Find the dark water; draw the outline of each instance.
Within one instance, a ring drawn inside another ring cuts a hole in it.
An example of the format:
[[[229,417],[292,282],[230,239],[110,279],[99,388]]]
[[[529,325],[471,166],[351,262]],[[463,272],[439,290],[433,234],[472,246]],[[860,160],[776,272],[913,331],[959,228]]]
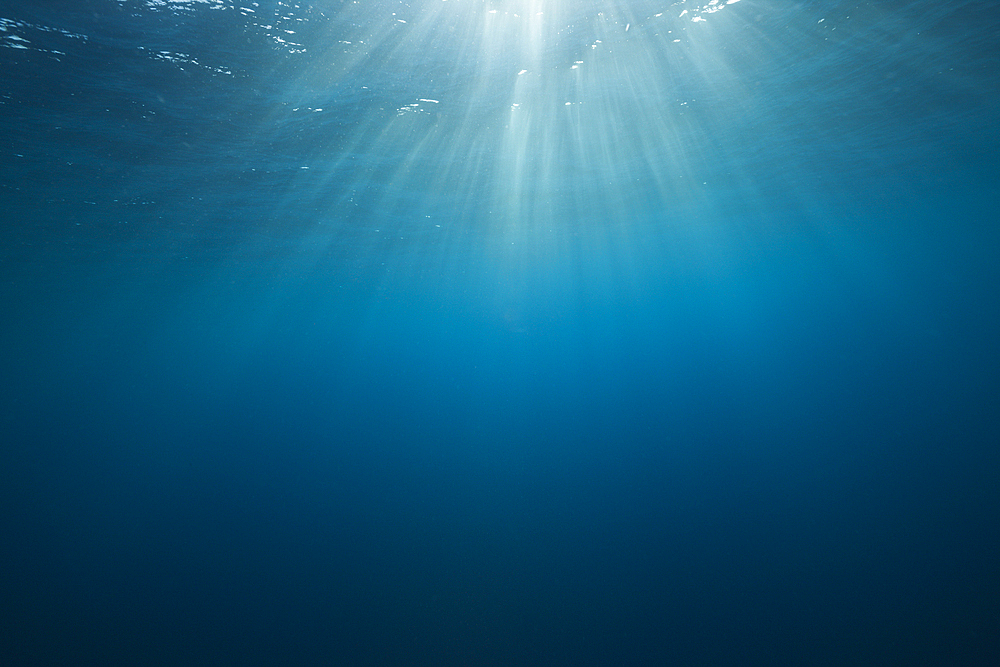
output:
[[[0,378],[0,622],[0,663],[15,665],[1000,665],[1000,357],[1000,258],[1000,2],[741,2],[728,5],[620,0],[283,2],[87,0],[0,3]]]

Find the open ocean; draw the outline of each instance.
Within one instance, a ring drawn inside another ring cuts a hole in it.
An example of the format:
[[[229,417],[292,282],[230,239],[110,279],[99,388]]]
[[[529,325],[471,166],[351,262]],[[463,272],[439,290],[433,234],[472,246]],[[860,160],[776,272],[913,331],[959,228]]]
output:
[[[0,0],[0,665],[495,667],[1000,666],[1000,1],[743,0]]]

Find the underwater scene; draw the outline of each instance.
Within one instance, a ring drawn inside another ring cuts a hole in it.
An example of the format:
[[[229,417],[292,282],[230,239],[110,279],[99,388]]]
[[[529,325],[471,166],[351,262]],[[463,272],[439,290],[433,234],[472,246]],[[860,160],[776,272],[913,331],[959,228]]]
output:
[[[679,666],[1000,666],[1000,2],[689,0],[1,0],[0,29],[0,664],[9,665]]]

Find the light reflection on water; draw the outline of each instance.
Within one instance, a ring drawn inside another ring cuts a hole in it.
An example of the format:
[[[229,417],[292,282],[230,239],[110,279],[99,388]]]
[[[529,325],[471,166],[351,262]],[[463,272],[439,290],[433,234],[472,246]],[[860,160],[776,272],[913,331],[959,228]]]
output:
[[[246,244],[269,243],[283,234],[295,254],[320,256],[346,245],[381,264],[399,250],[421,256],[420,267],[448,263],[475,244],[508,273],[576,254],[620,263],[681,238],[715,257],[778,200],[805,212],[816,206],[837,170],[851,182],[890,172],[908,131],[898,117],[913,110],[899,83],[921,76],[926,100],[946,91],[924,74],[936,44],[922,39],[921,32],[969,5],[915,3],[904,13],[846,4],[787,3],[557,1],[483,2],[467,0],[341,3],[121,0],[114,3],[137,28],[131,40],[100,32],[102,22],[68,14],[58,26],[34,16],[0,18],[0,46],[89,68],[93,42],[131,50],[136,62],[204,75],[185,91],[156,91],[152,99],[136,103],[142,120],[155,124],[194,105],[184,98],[218,94],[218,119],[181,140],[179,168],[166,177],[204,181],[197,171],[225,156],[232,171],[216,181],[238,178],[266,187],[283,215],[258,226]],[[142,43],[144,21],[163,27],[156,43]],[[135,199],[148,204],[164,200],[154,191]]]

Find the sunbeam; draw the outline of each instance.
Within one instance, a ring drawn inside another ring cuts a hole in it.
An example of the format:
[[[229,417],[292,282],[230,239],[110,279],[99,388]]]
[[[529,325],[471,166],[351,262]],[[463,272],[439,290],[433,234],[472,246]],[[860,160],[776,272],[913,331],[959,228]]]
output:
[[[708,181],[725,180],[728,187],[751,187],[717,162],[709,125],[722,104],[733,114],[747,113],[748,85],[737,78],[730,64],[754,55],[756,33],[745,17],[721,11],[727,3],[677,2],[654,12],[656,3],[527,1],[486,3],[463,0],[354,5],[341,10],[329,28],[329,45],[288,88],[301,99],[294,112],[323,114],[329,106],[367,105],[364,121],[333,135],[334,143],[317,142],[303,162],[313,177],[309,198],[334,222],[364,217],[368,238],[352,229],[355,239],[366,246],[401,241],[430,244],[446,260],[455,246],[472,235],[492,252],[525,260],[521,247],[536,257],[564,256],[573,246],[611,243],[625,249],[633,241],[630,230],[667,211],[682,212],[703,204]],[[336,224],[309,237],[311,247],[341,243],[344,229]],[[362,170],[355,168],[361,155],[376,157]]]

